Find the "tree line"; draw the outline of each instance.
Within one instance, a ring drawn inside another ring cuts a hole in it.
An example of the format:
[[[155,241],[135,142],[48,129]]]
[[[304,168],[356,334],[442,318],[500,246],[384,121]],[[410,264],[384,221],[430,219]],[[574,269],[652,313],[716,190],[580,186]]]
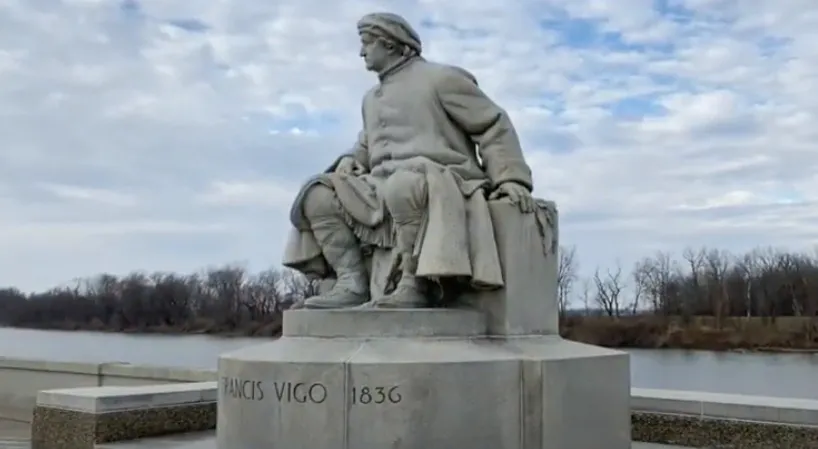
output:
[[[568,313],[570,303],[580,303],[587,314],[595,312],[612,317],[639,314],[682,317],[713,316],[718,324],[728,317],[758,317],[771,320],[783,316],[815,316],[818,309],[818,253],[801,253],[766,247],[735,255],[725,250],[706,248],[686,248],[679,257],[669,252],[659,252],[638,261],[629,272],[625,272],[620,264],[608,269],[597,268],[592,275],[584,278],[578,276],[578,264],[575,248],[563,248],[559,255],[558,292],[561,313]]]
[[[159,331],[260,334],[275,334],[279,331],[282,312],[301,299],[317,294],[319,285],[290,270],[271,269],[251,276],[242,266],[227,266],[206,270],[202,273],[183,275],[171,273],[134,273],[124,277],[105,274],[81,281],[70,287],[63,287],[40,293],[26,294],[14,288],[0,289],[0,325],[31,328],[108,330],[113,331]]]
[[[273,268],[253,275],[240,266],[226,266],[188,275],[169,273],[135,273],[122,277],[105,274],[79,281],[75,285],[29,294],[13,288],[0,289],[0,325],[31,328],[107,330],[114,331],[237,332],[254,335],[274,335],[280,330],[282,312],[298,301],[318,293],[318,284],[290,270]],[[660,252],[640,260],[628,272],[619,264],[609,268],[598,268],[589,276],[579,276],[579,261],[574,247],[560,247],[558,276],[558,298],[561,314],[594,314],[616,318],[624,315],[647,314],[684,317],[711,316],[718,322],[730,316],[751,316],[774,320],[778,316],[815,316],[818,309],[818,254],[798,253],[762,247],[739,255],[716,249],[685,249],[678,258],[669,252]]]

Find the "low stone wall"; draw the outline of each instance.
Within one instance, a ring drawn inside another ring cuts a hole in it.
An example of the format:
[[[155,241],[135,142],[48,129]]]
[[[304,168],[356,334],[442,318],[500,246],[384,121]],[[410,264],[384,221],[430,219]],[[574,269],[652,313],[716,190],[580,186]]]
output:
[[[84,387],[158,385],[172,383],[212,381],[216,379],[216,371],[131,365],[122,363],[86,363],[58,362],[0,357],[0,418],[19,420],[30,420],[31,414],[36,402],[37,392],[45,390]]]
[[[127,416],[135,410],[157,409],[149,413],[161,420],[162,413],[184,413],[195,418],[188,427],[180,427],[172,431],[184,432],[204,427],[212,428],[215,424],[210,420],[216,406],[209,398],[215,393],[216,370],[196,370],[119,364],[67,363],[0,358],[0,414],[18,411],[12,419],[30,418],[38,393],[43,390],[63,390],[56,396],[47,391],[41,395],[45,422],[59,421],[64,404],[53,398],[90,397],[99,404],[95,410],[108,417]],[[696,447],[818,449],[818,401],[814,400],[721,394],[704,392],[632,388],[631,392],[632,438],[636,441]],[[89,388],[111,386],[145,386],[156,385],[157,390]],[[105,403],[129,404],[129,411],[106,409]],[[198,405],[170,403],[189,401],[191,397],[198,398]],[[143,403],[135,405],[140,396]],[[81,388],[75,392],[65,389]],[[179,385],[193,382],[197,384]]]
[[[818,448],[818,401],[686,391],[634,389],[631,397],[633,441],[693,447],[710,447],[756,449],[803,449]],[[162,434],[195,432],[215,428],[217,409],[216,401],[218,382],[129,387],[80,388],[40,392],[32,434],[36,449],[73,449],[90,448],[97,443],[127,440]]]
[[[217,418],[217,382],[200,382],[192,383],[139,386],[76,388],[43,391],[38,394],[37,405],[34,410],[31,432],[32,449],[95,449],[96,444],[215,429]]]
[[[632,440],[637,441],[695,447],[744,448],[770,449],[774,448],[799,449],[818,448],[818,401],[812,400],[713,393],[690,391],[643,389],[633,388],[631,398],[632,420]]]

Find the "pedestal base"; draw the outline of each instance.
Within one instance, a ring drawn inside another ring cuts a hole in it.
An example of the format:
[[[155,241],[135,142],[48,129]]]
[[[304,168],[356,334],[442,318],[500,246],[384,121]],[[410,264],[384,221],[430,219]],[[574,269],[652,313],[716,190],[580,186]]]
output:
[[[299,322],[296,335],[226,354],[219,359],[219,396],[217,437],[219,449],[256,449],[262,447],[280,447],[290,449],[449,449],[453,448],[518,449],[630,449],[629,360],[625,353],[567,341],[553,335],[491,339],[484,337],[472,311],[435,310],[417,311],[299,311],[286,312],[285,319]],[[316,336],[326,334],[327,320],[340,313],[352,314],[345,319],[359,324],[348,331],[352,337],[339,337],[337,327],[330,332],[333,338],[311,337],[307,329],[314,328]],[[404,324],[409,314],[429,314],[415,337]],[[398,329],[399,336],[374,337],[360,329]],[[472,337],[454,323],[466,323],[474,328]]]

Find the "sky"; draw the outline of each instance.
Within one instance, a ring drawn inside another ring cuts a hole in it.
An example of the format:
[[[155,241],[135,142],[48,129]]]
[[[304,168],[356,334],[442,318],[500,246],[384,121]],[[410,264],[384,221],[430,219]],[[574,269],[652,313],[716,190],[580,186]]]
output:
[[[255,272],[279,264],[289,225],[288,210],[299,185],[351,146],[359,129],[362,94],[377,81],[358,56],[357,18],[369,12],[388,11],[404,15],[421,33],[426,59],[462,66],[475,74],[482,88],[508,111],[519,132],[535,178],[535,195],[558,202],[562,244],[576,247],[582,274],[619,263],[627,269],[638,259],[661,250],[679,254],[686,246],[705,246],[737,251],[768,245],[809,251],[818,241],[818,3],[812,0],[297,0],[1,0],[0,5],[0,285],[13,285],[27,291],[49,288],[103,272],[123,274],[136,270],[191,272],[210,266],[239,262]]]

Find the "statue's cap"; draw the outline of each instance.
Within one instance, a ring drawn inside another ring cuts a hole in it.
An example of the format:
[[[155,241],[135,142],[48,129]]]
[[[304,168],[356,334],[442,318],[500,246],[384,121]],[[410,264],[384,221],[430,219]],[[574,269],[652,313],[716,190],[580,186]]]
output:
[[[360,33],[366,32],[388,38],[409,47],[419,54],[422,52],[422,44],[419,35],[405,19],[397,14],[385,12],[368,14],[359,20],[358,25],[358,29]]]

